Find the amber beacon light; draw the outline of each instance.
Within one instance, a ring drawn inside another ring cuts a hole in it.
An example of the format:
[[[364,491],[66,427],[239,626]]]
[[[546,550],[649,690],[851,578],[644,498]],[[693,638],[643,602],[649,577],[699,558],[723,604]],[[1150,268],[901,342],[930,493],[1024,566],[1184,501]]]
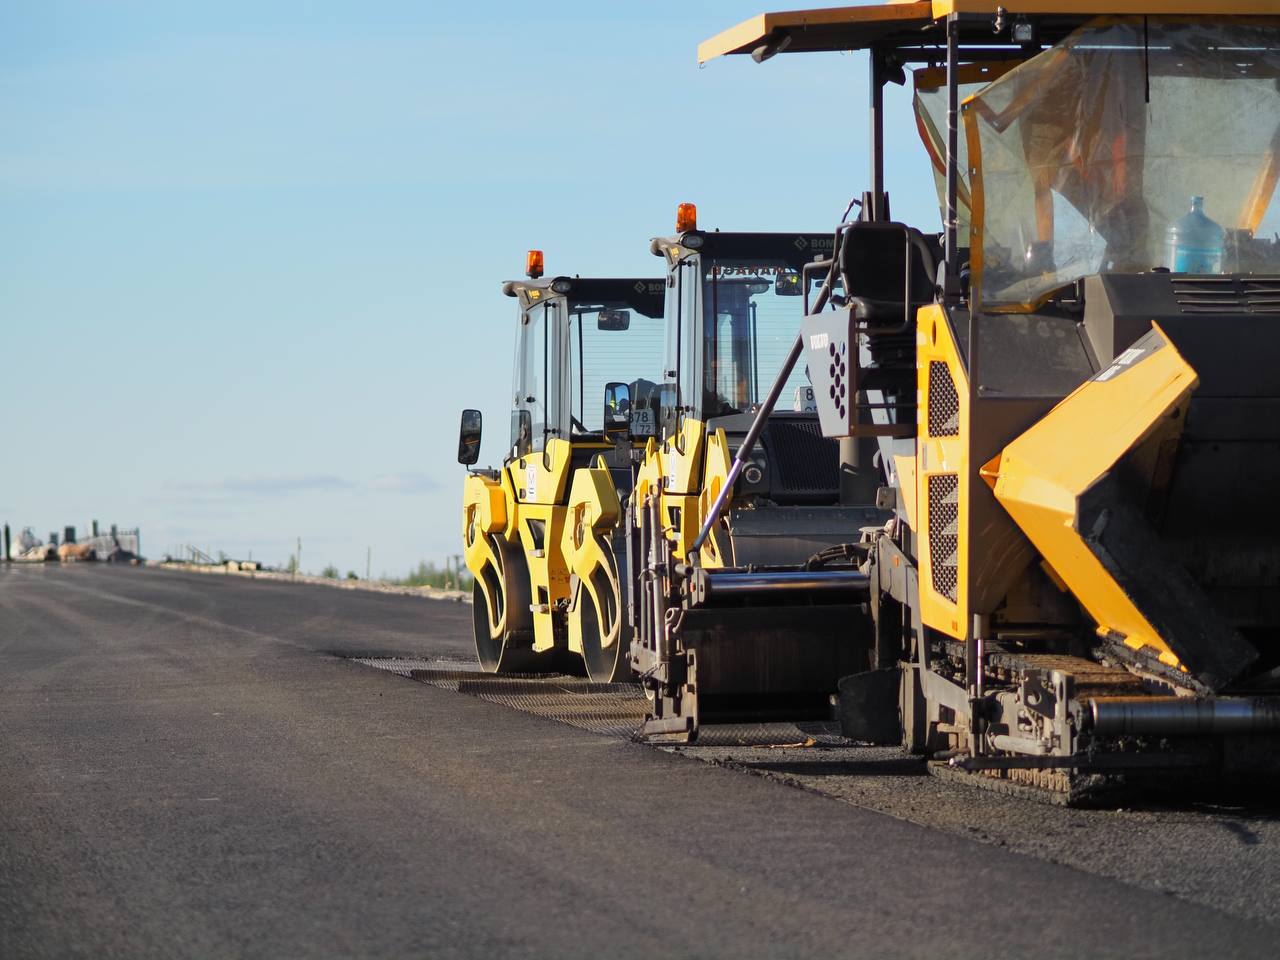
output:
[[[539,250],[531,250],[527,252],[526,265],[526,275],[531,279],[538,279],[543,275],[544,269],[544,258],[543,251]]]
[[[697,229],[697,209],[694,203],[685,202],[678,204],[676,220],[676,229],[677,233],[682,233],[695,230]]]

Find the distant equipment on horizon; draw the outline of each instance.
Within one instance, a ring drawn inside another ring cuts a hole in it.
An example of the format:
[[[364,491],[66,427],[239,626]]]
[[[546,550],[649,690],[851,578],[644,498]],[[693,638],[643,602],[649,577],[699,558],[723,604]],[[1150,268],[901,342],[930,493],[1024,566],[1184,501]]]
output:
[[[141,560],[140,547],[140,530],[136,528],[123,530],[113,523],[107,532],[100,531],[98,520],[91,523],[91,535],[82,541],[78,540],[75,526],[65,526],[60,537],[57,532],[50,532],[47,541],[41,541],[30,526],[24,528],[14,539],[7,524],[3,527],[4,547],[0,557],[14,562],[45,562],[58,561],[67,562],[96,561],[136,563]]]

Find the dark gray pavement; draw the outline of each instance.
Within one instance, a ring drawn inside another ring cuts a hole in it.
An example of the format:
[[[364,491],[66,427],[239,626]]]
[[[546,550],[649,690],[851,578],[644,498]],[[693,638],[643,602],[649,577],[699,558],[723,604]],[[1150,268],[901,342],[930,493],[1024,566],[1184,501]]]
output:
[[[247,580],[86,565],[0,568],[0,957],[710,957],[1275,956],[1278,927],[1239,911],[1198,903],[1143,885],[899,818],[778,782],[574,729],[342,660],[343,655],[467,657],[469,608],[461,604]],[[960,792],[984,832],[999,831],[977,795]],[[1035,804],[1007,815],[1035,819]]]

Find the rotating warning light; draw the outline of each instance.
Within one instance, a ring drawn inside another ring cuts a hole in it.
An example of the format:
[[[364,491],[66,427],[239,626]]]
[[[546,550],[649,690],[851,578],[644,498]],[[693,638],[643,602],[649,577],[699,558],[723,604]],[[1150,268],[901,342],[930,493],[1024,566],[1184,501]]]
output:
[[[683,233],[697,229],[697,209],[694,203],[685,202],[679,204],[677,209],[676,226],[677,233]]]
[[[527,252],[526,267],[526,275],[531,279],[538,279],[543,275],[544,269],[544,258],[543,251],[539,250],[531,250]]]

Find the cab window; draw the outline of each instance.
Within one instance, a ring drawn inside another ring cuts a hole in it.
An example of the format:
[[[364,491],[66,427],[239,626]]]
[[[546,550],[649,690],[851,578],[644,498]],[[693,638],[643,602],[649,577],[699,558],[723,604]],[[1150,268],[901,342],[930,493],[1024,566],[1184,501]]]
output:
[[[550,351],[550,327],[547,305],[539,303],[528,308],[523,314],[521,331],[518,341],[515,383],[515,400],[512,424],[512,443],[514,455],[521,456],[532,450],[541,450],[545,448],[547,433],[548,392]]]
[[[672,279],[668,286],[666,308],[665,368],[660,403],[662,436],[667,437],[678,435],[683,417],[700,415],[695,405],[700,398],[702,359],[700,311],[701,307],[700,256],[693,254],[670,268]]]

